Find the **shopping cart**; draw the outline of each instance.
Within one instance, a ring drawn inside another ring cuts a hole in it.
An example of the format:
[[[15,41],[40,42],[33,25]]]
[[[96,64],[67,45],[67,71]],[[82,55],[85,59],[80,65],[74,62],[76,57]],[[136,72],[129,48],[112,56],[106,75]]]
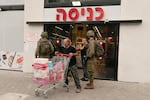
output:
[[[43,58],[44,59],[36,58],[39,59],[35,61],[32,66],[33,66],[33,70],[34,74],[33,80],[34,82],[39,84],[39,85],[35,90],[35,96],[40,96],[42,93],[46,99],[48,97],[47,92],[52,89],[54,88],[55,89],[59,84],[63,83],[63,84],[66,88],[67,90],[65,91],[69,92],[69,86],[66,84],[65,84],[64,80],[66,79],[68,70],[68,66],[70,61],[70,58],[68,54],[56,54],[58,55],[54,56],[53,57],[50,61],[44,60],[46,61],[40,61],[45,59]],[[42,87],[48,85],[46,84],[50,84],[53,86],[50,86],[50,87],[46,89],[42,89]]]

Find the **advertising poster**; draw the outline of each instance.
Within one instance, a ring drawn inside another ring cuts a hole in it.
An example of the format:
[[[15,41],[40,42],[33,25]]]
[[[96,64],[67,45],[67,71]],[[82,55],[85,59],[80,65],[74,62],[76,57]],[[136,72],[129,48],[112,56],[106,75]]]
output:
[[[16,70],[22,70],[23,62],[23,53],[17,52],[13,51],[15,52],[4,51],[0,51],[0,69]]]

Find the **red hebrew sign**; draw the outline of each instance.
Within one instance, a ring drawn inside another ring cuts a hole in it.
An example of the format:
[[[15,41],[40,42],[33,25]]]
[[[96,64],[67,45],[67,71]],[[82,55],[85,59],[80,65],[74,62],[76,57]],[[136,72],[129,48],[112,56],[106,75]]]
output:
[[[71,8],[68,10],[63,9],[65,8],[58,8],[56,9],[57,13],[56,16],[56,20],[59,21],[61,20],[66,21],[67,19],[67,18],[72,21],[76,21],[82,16],[84,16],[85,17],[87,21],[91,21],[96,20],[97,21],[101,20],[104,16],[104,10],[100,7],[93,8],[87,7],[89,8],[77,8],[79,9],[75,8]],[[98,13],[98,15],[94,16],[95,13]],[[86,14],[87,13],[89,14]]]

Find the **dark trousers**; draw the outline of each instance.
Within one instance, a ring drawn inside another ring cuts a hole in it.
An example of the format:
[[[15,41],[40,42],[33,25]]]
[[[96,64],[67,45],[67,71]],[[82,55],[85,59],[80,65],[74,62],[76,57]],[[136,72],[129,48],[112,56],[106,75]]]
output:
[[[66,74],[65,77],[65,83],[68,84],[69,84],[68,76],[69,72],[71,72],[74,79],[75,84],[77,88],[81,88],[80,83],[79,77],[78,74],[76,65],[72,65],[74,66],[69,66],[67,71],[64,73]]]
[[[87,60],[86,57],[83,56],[82,58],[81,56],[82,62],[83,74],[84,78],[88,78],[89,74],[88,76],[87,64]]]

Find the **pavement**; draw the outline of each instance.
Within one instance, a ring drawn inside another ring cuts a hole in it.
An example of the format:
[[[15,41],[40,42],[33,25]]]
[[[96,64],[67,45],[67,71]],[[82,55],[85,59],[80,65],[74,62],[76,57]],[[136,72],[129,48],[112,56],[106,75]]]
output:
[[[61,82],[55,89],[51,89],[47,94],[48,94],[48,98],[46,100],[146,100],[150,100],[150,84],[143,83],[139,83],[121,82],[117,81],[101,80],[96,80],[94,81],[95,85],[95,89],[91,90],[86,90],[82,88],[82,89],[81,93],[75,93],[75,89],[74,82],[70,82],[70,87],[69,92],[66,92],[66,88],[63,88]],[[34,90],[37,88],[38,84],[33,83],[32,78],[33,80],[33,75],[32,73],[28,73],[13,71],[0,70],[0,100],[45,100],[44,95],[36,96],[35,97]],[[81,86],[84,87],[87,82],[85,82],[81,81]],[[44,89],[53,85],[49,84],[43,88],[46,88]]]

